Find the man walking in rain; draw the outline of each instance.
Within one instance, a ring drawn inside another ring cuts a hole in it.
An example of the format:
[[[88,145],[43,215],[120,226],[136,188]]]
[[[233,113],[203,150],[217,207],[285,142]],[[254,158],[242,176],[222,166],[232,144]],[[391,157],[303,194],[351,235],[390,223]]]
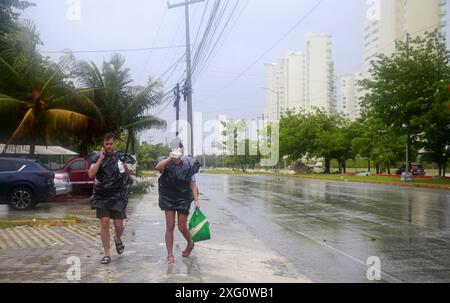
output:
[[[131,175],[134,174],[131,165],[135,163],[134,159],[120,151],[115,152],[115,135],[111,133],[106,133],[103,138],[103,146],[100,152],[90,159],[92,164],[89,170],[89,178],[95,178],[95,183],[92,197],[90,199],[91,207],[96,210],[96,217],[100,219],[101,229],[101,238],[104,250],[104,256],[100,263],[107,264],[111,263],[110,244],[110,235],[109,231],[110,225],[110,219],[112,219],[115,227],[115,235],[114,240],[117,252],[119,255],[123,254],[125,247],[121,238],[124,231],[124,221],[127,217],[126,212],[128,197],[132,183]]]

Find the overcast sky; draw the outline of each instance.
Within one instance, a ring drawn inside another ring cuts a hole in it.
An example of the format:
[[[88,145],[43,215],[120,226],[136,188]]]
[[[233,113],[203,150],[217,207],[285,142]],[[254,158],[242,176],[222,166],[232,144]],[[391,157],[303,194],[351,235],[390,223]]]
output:
[[[213,119],[220,114],[232,118],[254,119],[262,114],[265,101],[265,92],[262,88],[265,84],[265,74],[264,63],[270,63],[282,57],[290,51],[303,51],[306,32],[332,34],[333,54],[336,74],[341,75],[360,71],[362,67],[363,24],[367,9],[366,0],[325,0],[293,31],[240,78],[229,85],[238,75],[246,70],[257,59],[274,45],[284,34],[296,24],[317,4],[320,0],[240,0],[236,15],[237,22],[230,25],[228,29],[232,29],[224,43],[214,54],[211,63],[195,82],[194,89],[194,111],[203,112],[203,120]],[[78,0],[34,0],[37,6],[26,11],[23,16],[35,22],[44,44],[42,51],[60,51],[67,48],[75,51],[98,50],[118,50],[185,45],[184,11],[182,7],[168,10],[166,0],[79,0],[81,7],[79,19],[72,14],[73,4]],[[178,60],[186,51],[183,47],[166,49],[122,52],[137,84],[144,84],[148,77],[157,78]],[[191,5],[191,39],[194,41],[205,6],[205,2]],[[77,58],[94,60],[98,65],[111,56],[112,52],[75,53]],[[173,138],[174,134],[152,131],[142,136],[148,140],[151,135],[153,143],[164,142],[165,137]],[[184,61],[182,61],[167,82],[167,90],[178,80],[184,70]],[[173,106],[168,106],[160,115],[171,124],[175,119],[175,112]],[[61,54],[47,53],[50,57],[57,59]],[[182,118],[187,114],[183,102]],[[196,150],[201,152],[201,146],[196,144]],[[174,0],[170,3],[176,3],[185,0]],[[151,112],[158,115],[160,109]],[[230,6],[237,0],[230,0]]]

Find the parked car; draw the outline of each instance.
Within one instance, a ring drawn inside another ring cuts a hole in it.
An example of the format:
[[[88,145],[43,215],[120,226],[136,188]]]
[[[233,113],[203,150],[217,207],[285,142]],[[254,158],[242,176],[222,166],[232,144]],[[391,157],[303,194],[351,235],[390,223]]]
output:
[[[54,181],[56,194],[57,196],[62,195],[68,194],[72,192],[72,185],[70,181],[68,173],[64,172],[56,172],[55,175]]]
[[[425,176],[426,174],[426,172],[422,164],[411,164],[410,168],[410,172],[411,172],[416,176]],[[396,174],[398,175],[402,175],[402,173],[406,171],[406,166],[404,165],[397,170]]]
[[[54,171],[56,173],[67,174],[73,191],[92,191],[94,183],[94,179],[90,178],[88,174],[89,166],[89,162],[86,158],[82,157],[75,157],[70,160],[66,165],[59,169]]]
[[[43,166],[36,160],[19,158],[0,158],[0,203],[9,205],[18,210],[24,210],[32,208],[38,203],[43,201],[55,195],[54,178],[54,173]]]

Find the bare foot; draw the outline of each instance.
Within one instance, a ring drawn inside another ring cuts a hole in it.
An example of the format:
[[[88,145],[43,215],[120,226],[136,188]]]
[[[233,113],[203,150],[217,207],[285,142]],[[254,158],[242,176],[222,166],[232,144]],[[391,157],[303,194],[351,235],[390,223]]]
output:
[[[182,256],[185,257],[189,257],[191,253],[194,248],[195,244],[193,242],[190,246],[188,243],[188,245],[184,251],[183,250]]]
[[[167,263],[169,264],[173,264],[175,260],[173,255],[168,255],[167,258]]]

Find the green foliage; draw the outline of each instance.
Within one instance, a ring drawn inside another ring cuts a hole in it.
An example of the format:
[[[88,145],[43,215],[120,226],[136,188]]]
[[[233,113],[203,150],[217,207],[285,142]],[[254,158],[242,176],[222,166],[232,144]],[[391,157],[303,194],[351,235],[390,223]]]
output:
[[[0,0],[0,37],[4,36],[18,29],[17,23],[19,15],[19,11],[22,11],[34,5],[34,4],[28,1],[12,0]]]
[[[29,23],[13,35],[9,35],[0,38],[0,107],[2,130],[0,135],[7,140],[7,144],[31,144],[30,155],[34,155],[34,144],[41,142],[49,145],[51,138],[64,135],[75,136],[100,128],[96,115],[86,115],[82,108],[88,109],[96,113],[96,106],[89,98],[65,84],[65,77],[59,65],[51,62],[41,56],[37,50],[36,30],[33,24]]]
[[[160,104],[163,96],[160,82],[149,80],[148,85],[145,87],[132,85],[132,81],[129,69],[125,67],[125,60],[120,54],[114,54],[109,61],[104,62],[101,70],[93,62],[81,61],[77,61],[72,56],[72,62],[71,77],[77,80],[80,85],[80,89],[93,100],[100,111],[105,130],[119,134],[127,131],[127,144],[124,150],[127,150],[129,145],[132,155],[136,153],[137,137],[138,132],[154,128],[166,128],[166,122],[156,117],[146,114],[146,111]],[[102,133],[98,131],[95,135],[98,140],[101,137]]]
[[[170,152],[170,148],[162,144],[152,145],[148,144],[147,142],[143,142],[139,147],[137,155],[138,167],[138,171],[147,170],[154,170],[154,163],[158,157],[163,156],[168,156]]]
[[[441,172],[446,165],[450,156],[450,112],[449,105],[450,93],[448,87],[450,80],[450,53],[447,48],[443,36],[436,31],[426,34],[424,38],[418,37],[408,43],[399,41],[397,45],[397,51],[391,56],[380,55],[377,61],[373,63],[372,74],[371,78],[362,81],[361,86],[367,93],[362,101],[364,108],[373,118],[378,119],[382,126],[389,132],[388,137],[398,135],[397,139],[406,136],[410,138],[409,142],[416,150],[423,149],[427,151],[425,159],[438,163]],[[401,142],[407,142],[406,138]],[[381,152],[386,153],[386,149]]]
[[[261,156],[258,149],[257,142],[245,138],[246,130],[248,126],[247,122],[243,120],[230,120],[226,121],[221,121],[224,131],[223,130],[224,141],[219,143],[219,147],[221,147],[225,156],[223,160],[226,167],[239,168],[244,172],[249,168],[254,169],[261,158]]]

